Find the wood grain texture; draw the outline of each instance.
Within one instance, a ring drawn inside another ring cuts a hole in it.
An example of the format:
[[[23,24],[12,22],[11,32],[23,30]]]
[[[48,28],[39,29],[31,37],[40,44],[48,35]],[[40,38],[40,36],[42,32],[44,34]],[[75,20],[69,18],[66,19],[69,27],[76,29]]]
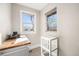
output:
[[[16,40],[14,39],[9,40],[5,41],[1,46],[0,44],[0,51],[7,49],[8,49],[21,46],[26,45],[32,44],[31,43],[29,40],[28,42],[24,41],[23,42],[15,43]]]

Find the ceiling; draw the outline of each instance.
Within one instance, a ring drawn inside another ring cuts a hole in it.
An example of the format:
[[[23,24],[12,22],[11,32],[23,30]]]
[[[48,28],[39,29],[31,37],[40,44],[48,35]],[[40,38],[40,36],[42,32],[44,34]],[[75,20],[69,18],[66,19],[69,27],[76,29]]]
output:
[[[41,10],[47,5],[49,4],[47,3],[18,3],[21,5],[27,6],[31,8],[33,8],[37,10]]]

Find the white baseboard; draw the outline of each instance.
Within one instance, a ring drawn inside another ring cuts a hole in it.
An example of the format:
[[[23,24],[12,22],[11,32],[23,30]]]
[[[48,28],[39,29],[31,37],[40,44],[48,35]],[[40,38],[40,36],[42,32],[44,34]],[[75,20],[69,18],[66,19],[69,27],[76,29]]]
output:
[[[31,45],[30,50],[38,47],[42,47],[41,46],[40,44],[36,45],[32,46]]]

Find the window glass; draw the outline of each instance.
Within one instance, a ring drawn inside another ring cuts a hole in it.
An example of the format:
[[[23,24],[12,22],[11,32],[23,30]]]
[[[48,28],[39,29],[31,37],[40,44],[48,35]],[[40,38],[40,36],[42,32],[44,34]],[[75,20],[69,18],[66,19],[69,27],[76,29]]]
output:
[[[22,16],[23,28],[24,31],[33,31],[34,28],[32,27],[34,26],[33,23],[33,16],[26,13],[22,13]]]
[[[57,16],[56,12],[54,12],[48,15],[47,16],[47,30],[50,31],[56,31],[57,29]]]

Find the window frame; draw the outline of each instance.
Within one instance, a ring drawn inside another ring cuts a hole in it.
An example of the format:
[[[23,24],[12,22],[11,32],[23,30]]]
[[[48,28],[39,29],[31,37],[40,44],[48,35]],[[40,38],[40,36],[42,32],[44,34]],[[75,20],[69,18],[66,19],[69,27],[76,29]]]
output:
[[[57,28],[56,26],[56,31],[52,30],[48,30],[48,16],[54,15],[55,11],[57,16],[57,8],[53,8],[53,9],[49,11],[46,13],[45,12],[46,20],[46,31],[49,32],[53,32],[51,31],[56,32],[57,32]],[[57,20],[56,19],[56,21],[57,21]]]
[[[29,34],[36,33],[36,13],[28,11],[20,10],[20,33],[23,34]],[[23,28],[23,22],[22,17],[22,13],[25,13],[33,16],[33,21],[34,31],[24,31]]]

